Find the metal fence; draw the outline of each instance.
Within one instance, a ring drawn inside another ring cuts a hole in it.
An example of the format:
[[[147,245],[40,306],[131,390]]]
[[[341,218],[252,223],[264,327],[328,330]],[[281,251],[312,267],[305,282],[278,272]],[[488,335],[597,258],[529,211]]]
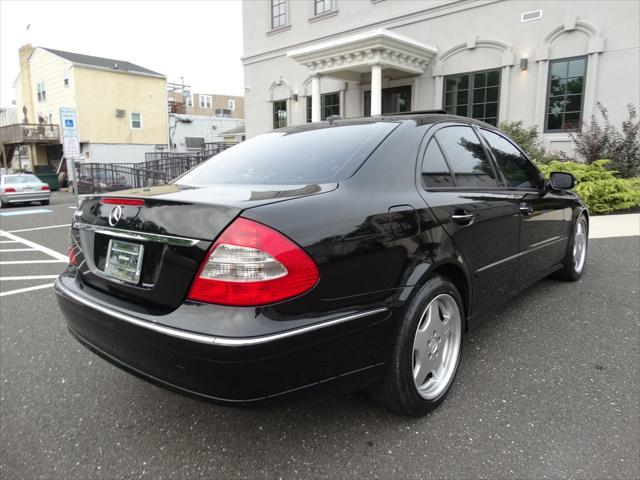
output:
[[[145,154],[145,161],[138,163],[76,163],[78,183],[78,193],[83,194],[90,194],[161,185],[165,184],[206,160],[226,149],[234,144],[217,143],[213,144],[209,143],[206,150],[180,153],[168,152],[149,152]]]

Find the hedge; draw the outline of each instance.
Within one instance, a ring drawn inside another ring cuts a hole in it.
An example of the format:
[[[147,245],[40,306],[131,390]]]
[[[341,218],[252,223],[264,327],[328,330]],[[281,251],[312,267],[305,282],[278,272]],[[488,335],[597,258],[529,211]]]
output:
[[[582,198],[592,214],[600,214],[640,209],[640,177],[624,179],[616,177],[616,172],[605,167],[610,160],[598,160],[590,164],[554,161],[547,163],[539,163],[538,166],[547,178],[551,172],[564,172],[573,174],[577,181],[574,191]]]

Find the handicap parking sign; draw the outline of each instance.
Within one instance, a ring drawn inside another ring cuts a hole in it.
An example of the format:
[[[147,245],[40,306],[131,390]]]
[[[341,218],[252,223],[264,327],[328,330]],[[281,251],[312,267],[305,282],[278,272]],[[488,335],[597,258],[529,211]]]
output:
[[[64,123],[65,128],[74,128],[74,123],[73,119],[66,119],[65,118]]]

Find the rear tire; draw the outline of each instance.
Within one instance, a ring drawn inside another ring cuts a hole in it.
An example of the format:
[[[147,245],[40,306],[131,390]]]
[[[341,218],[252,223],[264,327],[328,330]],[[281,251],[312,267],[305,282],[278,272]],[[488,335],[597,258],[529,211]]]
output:
[[[588,245],[588,223],[584,214],[580,214],[576,220],[570,242],[569,242],[563,263],[562,269],[553,274],[554,278],[566,281],[577,281],[583,274],[586,264]]]
[[[455,285],[442,276],[436,276],[429,279],[420,289],[410,304],[392,342],[390,356],[388,360],[384,379],[368,391],[372,399],[393,411],[412,416],[422,416],[430,412],[442,402],[449,391],[458,368],[462,347],[462,339],[464,328],[464,310],[462,300]]]

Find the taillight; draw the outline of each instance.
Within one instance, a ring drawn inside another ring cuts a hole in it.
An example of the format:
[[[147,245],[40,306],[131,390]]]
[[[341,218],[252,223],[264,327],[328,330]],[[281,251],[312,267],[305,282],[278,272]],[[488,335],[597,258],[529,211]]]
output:
[[[188,299],[224,305],[243,306],[255,306],[275,303],[305,293],[317,283],[319,274],[316,264],[300,247],[280,233],[262,224],[243,218],[238,218],[223,232],[211,248],[199,270],[189,292]]]
[[[50,190],[49,186],[47,185],[43,185],[41,188],[41,190],[46,191]]]
[[[16,192],[15,188],[11,187],[5,187],[4,190],[5,193],[12,193]]]
[[[69,260],[69,264],[76,266],[80,264],[79,260],[80,249],[77,244],[73,243],[68,246],[67,251],[68,256]]]
[[[105,198],[101,198],[100,201],[101,204],[119,205],[132,206],[144,206],[144,199],[117,198],[111,197],[107,197]]]

